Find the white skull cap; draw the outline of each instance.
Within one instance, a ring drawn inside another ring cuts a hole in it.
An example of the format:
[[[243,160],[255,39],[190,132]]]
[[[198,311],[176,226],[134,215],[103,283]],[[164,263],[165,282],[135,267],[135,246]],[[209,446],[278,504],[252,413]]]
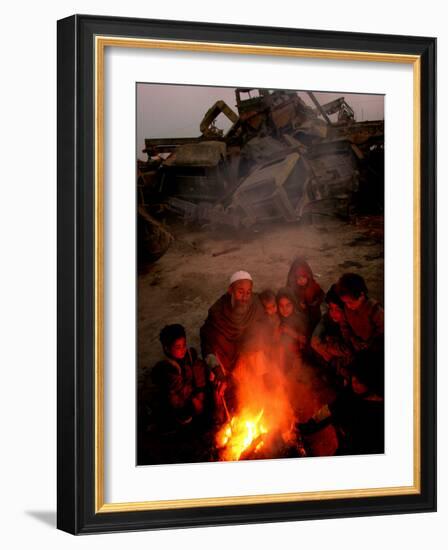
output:
[[[232,285],[235,282],[241,280],[248,280],[252,281],[252,278],[250,274],[246,271],[236,271],[230,278],[230,283],[228,284]]]

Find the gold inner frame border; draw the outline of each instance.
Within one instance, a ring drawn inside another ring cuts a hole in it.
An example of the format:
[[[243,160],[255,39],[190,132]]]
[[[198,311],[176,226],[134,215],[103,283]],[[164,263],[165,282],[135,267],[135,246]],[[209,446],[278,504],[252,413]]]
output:
[[[95,73],[94,77],[95,87],[95,218],[94,222],[95,230],[95,299],[95,353],[94,358],[95,380],[95,458],[94,462],[95,476],[95,513],[103,513],[251,504],[307,501],[417,494],[421,493],[421,434],[420,411],[421,405],[420,368],[420,277],[421,267],[420,262],[421,242],[420,187],[421,147],[420,138],[421,116],[421,56],[383,53],[263,46],[244,44],[235,44],[128,38],[112,36],[96,36],[94,44]],[[217,53],[225,53],[295,57],[320,59],[413,64],[413,70],[413,289],[414,318],[413,329],[413,457],[414,461],[413,476],[413,485],[407,486],[291,493],[285,493],[171,500],[112,503],[104,502],[104,202],[104,56],[106,47],[138,48]]]

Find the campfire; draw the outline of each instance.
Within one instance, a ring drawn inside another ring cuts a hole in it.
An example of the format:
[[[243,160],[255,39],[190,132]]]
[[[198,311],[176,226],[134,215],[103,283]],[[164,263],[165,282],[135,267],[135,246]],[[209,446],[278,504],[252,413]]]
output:
[[[289,382],[275,361],[270,360],[263,352],[253,352],[241,358],[233,374],[236,394],[236,410],[220,428],[214,437],[220,460],[228,461],[295,456],[304,456],[304,451],[296,427],[297,421],[288,392]]]
[[[229,422],[225,424],[218,433],[216,439],[218,448],[222,450],[221,456],[222,460],[237,460],[244,459],[244,456],[255,454],[264,444],[263,435],[269,433],[262,420],[263,414],[263,409],[255,416],[247,412],[237,416],[233,416]]]

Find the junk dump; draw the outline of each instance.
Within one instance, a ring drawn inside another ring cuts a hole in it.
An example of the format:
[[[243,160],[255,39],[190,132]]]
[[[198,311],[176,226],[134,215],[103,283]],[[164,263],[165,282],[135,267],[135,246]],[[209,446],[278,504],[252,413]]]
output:
[[[235,92],[237,113],[223,101],[217,101],[206,113],[199,125],[201,134],[197,137],[181,138],[145,139],[146,161],[137,160],[139,253],[148,261],[156,261],[168,248],[173,238],[161,221],[168,215],[174,215],[185,223],[213,226],[250,227],[260,224],[277,221],[311,223],[326,217],[335,217],[349,220],[357,214],[382,214],[384,203],[384,120],[356,122],[353,110],[343,97],[322,105],[312,92],[307,92],[314,107],[309,106],[295,91],[237,88]],[[217,125],[217,119],[223,116],[230,120],[231,126],[225,133]]]

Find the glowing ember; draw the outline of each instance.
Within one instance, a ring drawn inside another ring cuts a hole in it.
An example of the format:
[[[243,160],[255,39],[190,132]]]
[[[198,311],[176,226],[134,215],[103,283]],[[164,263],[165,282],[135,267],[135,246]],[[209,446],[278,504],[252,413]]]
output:
[[[262,447],[264,443],[260,436],[267,433],[268,431],[261,421],[263,414],[263,409],[255,416],[244,413],[238,416],[235,416],[217,433],[216,440],[218,447],[222,449],[221,455],[223,460],[239,460],[241,456],[251,445],[255,445],[253,450],[255,451]],[[256,445],[257,439],[260,439]]]

